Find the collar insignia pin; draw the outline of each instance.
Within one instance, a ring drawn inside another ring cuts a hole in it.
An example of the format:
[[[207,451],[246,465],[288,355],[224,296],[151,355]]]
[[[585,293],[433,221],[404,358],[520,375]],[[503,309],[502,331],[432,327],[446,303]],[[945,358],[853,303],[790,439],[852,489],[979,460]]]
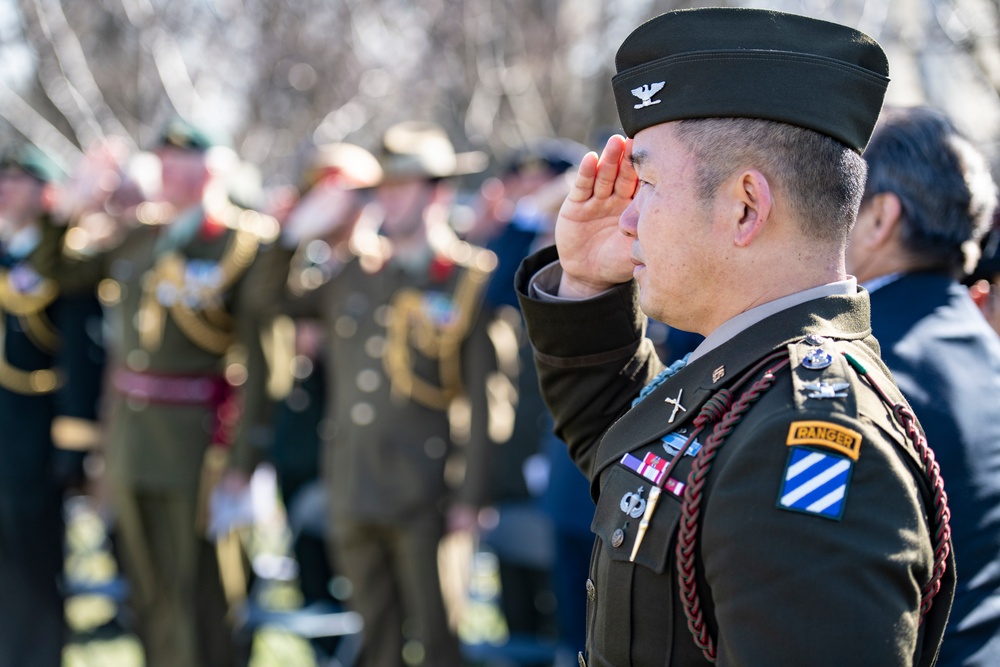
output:
[[[843,382],[830,383],[824,382],[804,383],[804,388],[810,392],[806,397],[814,399],[842,398],[847,397],[847,393],[843,391],[849,387],[849,383]]]
[[[724,366],[720,366],[713,371],[712,376],[712,381],[713,383],[717,382],[722,379],[726,375],[726,371]]]
[[[681,399],[683,391],[681,387],[676,398],[667,397],[664,402],[673,405],[674,407],[667,422],[672,424],[677,415],[678,410],[685,412],[688,410],[681,405]]]
[[[656,104],[660,104],[661,100],[651,100],[654,95],[664,88],[665,82],[661,81],[656,83],[649,84],[645,84],[637,88],[631,90],[632,94],[641,100],[641,104],[634,105],[635,110]]]

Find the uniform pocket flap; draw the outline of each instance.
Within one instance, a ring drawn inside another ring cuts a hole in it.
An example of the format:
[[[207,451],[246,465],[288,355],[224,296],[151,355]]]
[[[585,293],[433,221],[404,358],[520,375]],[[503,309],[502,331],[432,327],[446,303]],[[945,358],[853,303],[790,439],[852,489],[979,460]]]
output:
[[[600,538],[606,554],[614,561],[630,561],[643,516],[647,508],[653,483],[621,464],[615,464],[605,470],[595,514],[591,527],[592,532]],[[689,460],[680,462],[675,473],[662,489],[651,519],[633,561],[659,574],[664,571],[679,523],[681,502],[684,484],[678,480],[686,478],[690,464]]]

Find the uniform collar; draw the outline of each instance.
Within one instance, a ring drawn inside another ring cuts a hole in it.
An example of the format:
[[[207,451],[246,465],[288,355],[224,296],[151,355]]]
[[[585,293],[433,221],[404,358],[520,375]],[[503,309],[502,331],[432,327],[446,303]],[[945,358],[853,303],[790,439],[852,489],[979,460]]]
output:
[[[176,250],[185,246],[193,239],[201,227],[205,216],[205,208],[199,205],[180,212],[175,219],[166,226],[164,234],[160,235],[156,242],[155,251],[157,255]]]
[[[593,479],[597,480],[599,471],[620,459],[623,454],[689,424],[712,395],[744,374],[757,362],[771,352],[813,334],[828,338],[860,340],[870,336],[870,308],[867,293],[859,291],[853,279],[816,288],[785,298],[790,300],[768,309],[759,318],[749,310],[741,315],[754,315],[752,322],[740,321],[744,326],[697,357],[693,355],[688,364],[637,404],[611,427],[602,440],[594,462]],[[675,406],[674,401],[681,403],[671,423],[670,418]]]
[[[863,282],[862,285],[869,293],[871,293],[894,282],[904,275],[901,271],[885,275]]]
[[[708,336],[692,353],[689,364],[728,341],[751,326],[781,311],[815,299],[836,295],[851,295],[857,292],[857,283],[853,276],[845,280],[829,283],[782,297],[747,310],[726,321]]]

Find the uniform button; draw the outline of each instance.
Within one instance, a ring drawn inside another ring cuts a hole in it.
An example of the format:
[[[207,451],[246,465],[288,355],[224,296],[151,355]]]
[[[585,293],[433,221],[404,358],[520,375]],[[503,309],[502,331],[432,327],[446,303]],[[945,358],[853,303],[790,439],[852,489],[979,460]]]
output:
[[[586,662],[584,655],[582,651],[578,652],[578,661],[579,667],[587,667]]]
[[[364,348],[367,355],[372,358],[378,359],[384,356],[385,346],[385,339],[381,336],[370,336],[365,343]]]
[[[346,338],[350,338],[357,332],[358,324],[354,318],[347,315],[343,315],[337,319],[334,324],[334,330],[339,337]]]
[[[370,403],[364,402],[360,402],[352,405],[350,412],[351,418],[354,423],[359,426],[369,426],[374,420],[376,415],[374,407]]]
[[[624,534],[623,530],[619,528],[614,531],[611,539],[611,543],[614,548],[617,548],[621,546],[624,540]]]
[[[593,601],[595,598],[595,586],[592,580],[588,578],[586,582],[586,587],[588,600]]]

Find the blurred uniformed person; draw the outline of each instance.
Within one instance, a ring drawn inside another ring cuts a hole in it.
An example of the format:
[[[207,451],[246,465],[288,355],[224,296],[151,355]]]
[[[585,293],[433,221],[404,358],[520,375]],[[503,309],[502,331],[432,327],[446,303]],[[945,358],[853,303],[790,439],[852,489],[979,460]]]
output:
[[[276,320],[285,349],[273,378],[277,381],[273,441],[268,460],[273,464],[292,535],[291,548],[298,565],[298,582],[304,606],[319,609],[343,606],[331,593],[336,569],[328,549],[325,488],[320,468],[325,408],[329,401],[327,394],[326,327],[318,317],[301,317],[293,321],[282,315]],[[370,188],[381,178],[381,168],[370,152],[347,143],[323,144],[312,149],[298,185],[280,192],[271,211],[284,224],[294,210],[298,220],[290,224],[301,225],[305,219],[311,223],[310,240],[297,249],[290,273],[289,289],[299,296],[312,292],[331,276],[349,253],[349,242]],[[311,640],[320,662],[335,652],[340,637],[324,637]],[[337,203],[326,199],[332,192],[347,195],[347,220],[339,220]]]
[[[51,215],[57,183],[64,174],[49,157],[33,146],[23,145],[0,159],[0,419],[3,436],[0,452],[0,666],[31,665],[59,667],[66,632],[60,582],[64,561],[62,500],[66,485],[82,482],[84,452],[98,444],[97,413],[104,355],[101,339],[101,308],[94,295],[65,297],[56,283],[37,274],[31,263],[42,236],[41,221]]]
[[[480,304],[495,260],[492,254],[459,241],[449,227],[450,187],[444,180],[467,169],[467,154],[457,154],[443,129],[430,123],[409,122],[391,127],[384,136],[380,162],[383,174],[375,191],[375,207],[367,209],[352,240],[353,253],[341,261],[334,276],[301,304],[315,303],[314,309],[300,308],[299,313],[318,315],[326,325],[327,405],[323,470],[330,498],[331,538],[336,566],[353,584],[351,603],[362,614],[365,625],[361,664],[385,667],[407,664],[461,665],[458,642],[448,625],[437,565],[438,545],[447,528],[471,528],[483,493],[487,446],[486,376],[497,365]],[[465,474],[457,488],[449,488],[445,469],[456,450],[456,438],[464,442]],[[291,240],[302,239],[305,217],[294,211],[283,232]],[[344,199],[344,185],[336,183],[330,197]],[[345,204],[345,223],[357,213]],[[457,420],[459,402],[467,408]]]
[[[847,268],[871,294],[872,329],[881,346],[883,358],[919,418],[948,485],[958,581],[953,608],[941,649],[939,665],[983,666],[1000,664],[1000,422],[996,417],[1000,399],[1000,339],[978,311],[966,288],[959,281],[978,260],[980,240],[990,226],[998,192],[985,159],[941,113],[925,107],[886,109],[864,154],[868,169],[867,185],[847,254]]]
[[[206,499],[216,482],[233,493],[244,487],[267,439],[265,376],[261,337],[264,326],[244,292],[263,240],[277,232],[277,222],[229,202],[211,160],[216,143],[205,131],[179,118],[166,125],[155,146],[163,174],[159,197],[136,208],[137,222],[114,248],[93,249],[73,227],[65,234],[68,253],[53,253],[51,271],[77,290],[97,288],[103,301],[113,308],[113,358],[108,470],[121,551],[148,666],[228,666],[234,661],[231,633],[225,619],[227,608],[214,546],[206,537]]]
[[[878,115],[888,81],[886,56],[872,38],[840,25],[772,11],[717,8],[666,13],[637,28],[618,49],[613,87],[624,132],[584,159],[555,226],[556,247],[527,259],[517,279],[542,384],[559,434],[589,479],[597,506],[591,529],[597,534],[590,569],[587,650],[581,665],[933,665],[955,588],[946,499],[933,456],[885,366],[870,331],[868,297],[844,271],[844,248],[864,187],[863,151]],[[643,332],[644,315],[707,337],[687,359],[664,369]]]

